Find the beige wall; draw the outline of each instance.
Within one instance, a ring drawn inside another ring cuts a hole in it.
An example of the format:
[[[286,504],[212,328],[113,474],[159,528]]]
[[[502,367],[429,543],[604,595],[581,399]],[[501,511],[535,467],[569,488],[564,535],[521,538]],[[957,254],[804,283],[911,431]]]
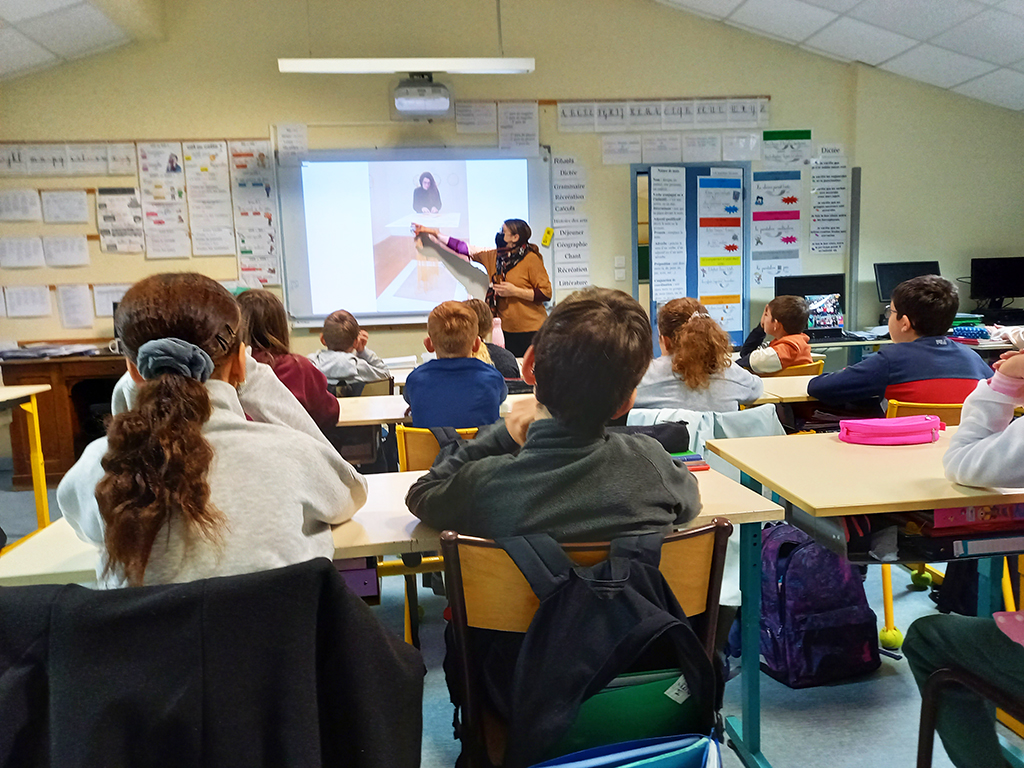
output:
[[[864,175],[861,265],[862,319],[876,313],[871,260],[938,258],[948,276],[965,275],[970,256],[1020,253],[1024,116],[858,65],[846,65],[644,0],[506,0],[503,4],[504,53],[536,57],[538,71],[528,76],[448,76],[456,98],[529,99],[769,95],[772,128],[812,128],[816,141],[842,143]],[[391,76],[282,75],[275,70],[277,56],[332,55],[359,56],[498,55],[493,4],[462,0],[420,0],[416,3],[312,0],[288,0],[192,0],[167,4],[163,41],[141,43],[0,84],[0,140],[135,140],[267,137],[273,123],[308,122],[312,147],[353,147],[487,143],[494,138],[458,136],[451,124],[394,124],[387,117]],[[588,168],[594,282],[628,289],[630,282],[614,282],[614,257],[630,254],[629,173],[625,166],[601,166],[599,135],[557,133],[554,106],[541,107],[541,141],[558,154],[575,154]],[[104,256],[92,242],[93,264],[89,269],[2,271],[4,283],[128,282],[158,269],[198,269],[220,279],[233,276],[230,257],[149,263],[141,256]],[[4,320],[0,337],[20,339],[110,335],[109,318],[82,332],[62,330],[55,315],[51,320]],[[422,329],[373,329],[373,347],[387,356],[419,352]],[[806,271],[844,269],[844,259],[804,254]],[[46,186],[94,186],[114,179],[63,179]],[[316,337],[298,330],[295,345],[300,352],[315,349]],[[34,225],[8,225],[3,232],[33,229]]]

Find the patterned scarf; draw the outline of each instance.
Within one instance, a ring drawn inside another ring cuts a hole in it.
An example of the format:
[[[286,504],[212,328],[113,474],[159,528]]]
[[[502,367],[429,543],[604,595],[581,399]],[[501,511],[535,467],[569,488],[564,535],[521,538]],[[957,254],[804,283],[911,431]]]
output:
[[[488,288],[486,299],[488,306],[497,313],[497,301],[499,297],[494,293],[493,283],[504,281],[508,272],[520,263],[530,251],[527,243],[517,248],[506,250],[498,248],[496,261],[495,272],[491,277],[492,286]]]

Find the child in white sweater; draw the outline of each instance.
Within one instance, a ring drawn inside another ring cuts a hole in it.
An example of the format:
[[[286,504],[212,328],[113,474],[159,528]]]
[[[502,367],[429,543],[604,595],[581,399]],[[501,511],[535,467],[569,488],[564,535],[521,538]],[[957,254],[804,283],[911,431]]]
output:
[[[334,548],[330,525],[349,519],[366,500],[366,481],[322,439],[310,435],[309,422],[293,419],[294,399],[270,398],[263,405],[278,424],[248,421],[237,394],[251,367],[239,335],[241,316],[234,298],[216,282],[196,273],[152,275],[131,287],[118,306],[114,326],[124,346],[133,387],[121,387],[114,404],[127,408],[112,418],[106,437],[91,443],[57,488],[60,509],[79,537],[98,546],[97,578],[101,587],[115,587],[171,583],[271,569],[319,557],[333,557]],[[266,380],[254,383],[252,396],[265,389]]]
[[[1024,352],[1010,352],[994,365],[996,372],[990,380],[982,380],[964,402],[960,425],[951,440],[943,461],[947,478],[960,484],[985,487],[1024,487],[1024,419],[1013,420],[1015,406],[1024,405]],[[952,614],[923,617],[912,624],[902,647],[920,688],[934,671],[944,667],[962,669],[984,680],[1018,700],[1024,700],[1024,612],[971,617]],[[959,768],[987,768],[1004,764],[996,734],[994,706],[961,686],[951,686],[942,693],[936,727],[952,763]]]

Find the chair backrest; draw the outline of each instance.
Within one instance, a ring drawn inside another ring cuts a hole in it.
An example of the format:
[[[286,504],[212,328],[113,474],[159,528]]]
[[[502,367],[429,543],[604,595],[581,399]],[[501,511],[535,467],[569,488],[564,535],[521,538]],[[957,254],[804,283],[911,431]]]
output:
[[[402,424],[396,424],[396,432],[399,466],[400,471],[425,470],[431,467],[440,449],[438,442],[429,429],[424,429],[409,427]],[[476,436],[477,428],[466,428],[456,430],[461,437],[466,440],[472,439]]]
[[[818,360],[810,363],[793,365],[774,373],[760,373],[760,377],[777,377],[788,376],[811,375],[819,375],[823,372],[824,360]]]
[[[960,424],[962,404],[934,404],[889,400],[886,417],[891,418],[902,416],[927,415],[934,415],[938,417],[948,426],[955,426]]]
[[[394,395],[394,377],[387,378],[365,383],[359,396]]]
[[[470,633],[473,628],[525,633],[540,603],[526,579],[506,552],[495,541],[460,535],[452,530],[441,533],[441,548],[445,563],[446,583],[452,614],[454,668],[458,669],[459,689],[461,694],[463,754],[467,768],[483,768],[505,753],[505,724],[486,706],[482,680],[472,672],[476,667]],[[659,568],[687,616],[694,618],[694,629],[709,657],[713,655],[722,577],[727,543],[732,527],[729,521],[715,518],[708,526],[669,534],[663,543]],[[572,559],[582,565],[592,565],[608,557],[610,542],[564,544],[563,548]]]
[[[540,603],[528,582],[505,551],[492,540],[466,536],[448,530],[442,533],[441,541],[454,616],[460,603],[467,627],[525,633]],[[733,527],[728,521],[716,518],[706,526],[672,533],[664,538],[659,568],[687,616],[701,618],[694,628],[710,656],[713,651],[726,544]],[[592,565],[606,558],[609,550],[609,542],[564,544],[563,548],[574,561],[582,565]]]

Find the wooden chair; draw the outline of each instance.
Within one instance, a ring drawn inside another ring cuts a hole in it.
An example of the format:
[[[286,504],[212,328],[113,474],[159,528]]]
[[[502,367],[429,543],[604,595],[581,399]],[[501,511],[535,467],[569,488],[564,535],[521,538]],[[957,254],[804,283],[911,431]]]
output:
[[[922,699],[918,749],[916,767],[921,768],[930,768],[932,761],[934,735],[941,694],[945,688],[954,685],[960,685],[991,701],[1003,711],[1019,721],[1024,719],[1024,702],[1019,701],[979,677],[960,669],[939,669],[927,678],[922,690]]]
[[[938,417],[948,426],[956,426],[960,423],[962,408],[962,404],[936,404],[889,400],[886,414],[886,418],[920,415],[934,415]]]
[[[381,427],[376,425],[349,427],[336,427],[325,430],[325,434],[345,460],[357,467],[374,464],[378,461],[381,443]],[[338,397],[358,397],[394,394],[394,381],[393,376],[375,381],[333,385],[330,391]]]
[[[425,470],[431,467],[440,449],[438,442],[429,429],[424,429],[409,427],[402,424],[396,424],[396,431],[399,465],[399,471]],[[477,428],[457,429],[458,434],[464,439],[469,440],[476,436]]]
[[[463,701],[462,739],[467,768],[489,768],[487,742],[490,737],[492,746],[504,742],[504,725],[489,714],[485,716],[482,681],[470,673],[475,668],[471,656],[470,629],[485,629],[525,633],[540,603],[522,574],[504,550],[494,541],[443,531],[441,540],[452,619],[455,657]],[[726,544],[733,527],[728,521],[716,518],[707,526],[668,534],[663,542],[660,569],[686,615],[693,618],[694,629],[709,656],[713,656]],[[564,549],[573,560],[582,565],[593,565],[607,557],[609,542],[564,544]],[[492,750],[503,754],[503,746]]]
[[[824,360],[819,360],[809,363],[789,366],[775,373],[758,373],[758,375],[764,378],[771,377],[796,376],[805,375],[819,375],[823,372]]]

